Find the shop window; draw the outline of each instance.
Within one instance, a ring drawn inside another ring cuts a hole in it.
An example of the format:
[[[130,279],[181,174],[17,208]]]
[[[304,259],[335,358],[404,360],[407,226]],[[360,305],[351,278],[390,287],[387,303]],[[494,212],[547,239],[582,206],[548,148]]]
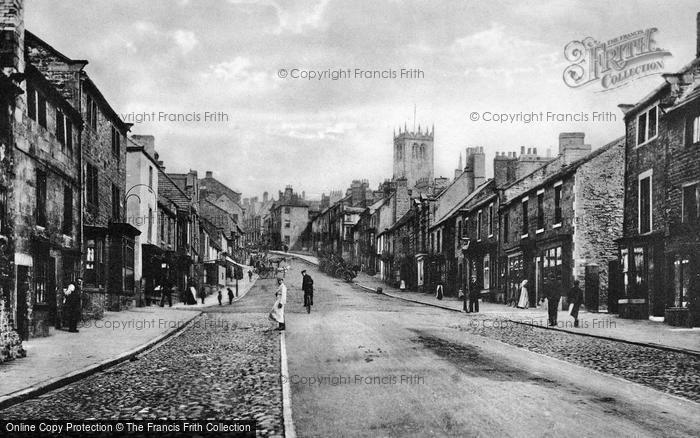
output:
[[[490,267],[490,254],[489,256],[488,254],[484,256],[483,261],[483,288],[486,289],[490,289],[490,275],[491,271]]]
[[[689,288],[691,271],[690,273],[690,261],[686,258],[683,257],[675,259],[674,263],[674,307],[688,307],[689,301]]]
[[[93,239],[89,239],[86,244],[85,283],[90,286],[97,287],[101,284],[104,271],[104,244],[102,240]]]
[[[48,257],[40,255],[36,257],[35,256],[34,271],[35,299],[37,304],[46,304],[48,299],[47,290],[48,266]]]

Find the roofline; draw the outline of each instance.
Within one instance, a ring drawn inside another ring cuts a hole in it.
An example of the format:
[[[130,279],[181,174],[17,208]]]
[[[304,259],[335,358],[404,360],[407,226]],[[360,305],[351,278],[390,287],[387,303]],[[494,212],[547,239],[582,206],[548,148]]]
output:
[[[539,183],[531,187],[501,204],[502,207],[507,206],[524,196],[551,183],[552,180],[562,178],[577,170],[578,168],[617,145],[625,143],[626,137],[623,135],[591,152],[585,156],[562,168],[558,171],[546,177]]]
[[[25,29],[25,38],[34,39],[46,47],[55,54],[63,61],[70,64],[82,64],[84,68],[89,62],[88,60],[76,59],[72,59],[67,56],[61,52],[41,38],[29,30]]]
[[[479,193],[487,187],[490,183],[494,182],[494,178],[489,178],[483,183],[471,192],[461,201],[454,207],[447,212],[441,219],[430,226],[429,229],[432,229],[440,225],[452,217],[454,213],[460,211],[463,206],[472,199]]]
[[[117,123],[125,133],[130,131],[133,124],[124,122],[119,116],[109,103],[97,86],[92,80],[89,75],[85,71],[81,71],[81,76],[84,81],[89,87],[93,89],[95,95],[100,101],[103,106],[105,106],[113,120],[111,121],[117,121]]]

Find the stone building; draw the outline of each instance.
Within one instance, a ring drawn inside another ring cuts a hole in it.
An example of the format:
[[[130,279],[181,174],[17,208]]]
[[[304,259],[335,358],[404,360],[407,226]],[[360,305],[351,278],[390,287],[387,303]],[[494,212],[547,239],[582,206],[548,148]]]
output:
[[[626,154],[624,235],[620,242],[621,296],[618,302],[620,316],[630,318],[663,317],[668,323],[676,325],[700,325],[700,225],[700,93],[700,12],[697,17],[697,57],[677,73],[664,75],[665,82],[634,105],[619,105],[625,114],[626,134]]]
[[[534,306],[545,296],[546,291],[556,287],[565,297],[574,280],[579,280],[583,289],[586,309],[595,311],[607,310],[609,262],[616,260],[615,239],[621,235],[623,188],[623,175],[620,171],[624,163],[624,139],[620,138],[591,152],[591,146],[584,144],[584,133],[561,133],[560,138],[560,152],[558,157],[526,176],[500,189],[501,242],[507,301],[516,300],[520,281],[527,279],[530,285],[530,304]]]
[[[134,278],[139,306],[143,303],[144,295],[148,290],[150,294],[158,286],[160,263],[152,254],[160,252],[157,242],[158,218],[158,155],[155,150],[155,141],[153,136],[147,135],[134,135],[127,139],[126,151],[127,171],[126,191],[124,196],[126,205],[126,222],[137,228],[141,233],[135,237],[134,248]]]
[[[308,204],[297,194],[293,190],[291,186],[287,186],[284,192],[280,191],[278,200],[274,202],[270,210],[271,220],[271,246],[275,249],[301,249],[301,236],[306,229],[309,221]]]
[[[83,271],[84,282],[83,313],[99,317],[104,309],[116,310],[132,304],[135,299],[134,262],[134,239],[139,233],[137,228],[125,222],[126,214],[124,199],[126,180],[126,137],[131,125],[123,122],[96,85],[84,70],[87,61],[71,59],[31,33],[26,31],[25,38],[29,60],[81,114],[84,124],[80,139],[84,194],[83,217]]]
[[[173,200],[177,199],[178,207],[177,245],[181,255],[185,256],[189,265],[185,270],[184,275],[180,274],[180,281],[184,280],[184,284],[190,284],[198,288],[201,281],[203,268],[199,252],[201,248],[199,240],[200,236],[200,193],[199,180],[195,171],[190,169],[188,173],[167,173],[169,181],[166,185],[167,192],[165,196],[171,196]],[[174,184],[176,189],[172,188],[170,184]],[[182,198],[181,193],[186,195]]]

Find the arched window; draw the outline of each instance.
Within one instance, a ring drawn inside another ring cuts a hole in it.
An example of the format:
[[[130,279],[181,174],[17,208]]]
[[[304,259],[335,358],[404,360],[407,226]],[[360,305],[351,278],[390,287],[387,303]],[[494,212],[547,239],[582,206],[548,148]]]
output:
[[[421,159],[425,159],[426,148],[425,144],[421,144],[420,147],[420,157]]]

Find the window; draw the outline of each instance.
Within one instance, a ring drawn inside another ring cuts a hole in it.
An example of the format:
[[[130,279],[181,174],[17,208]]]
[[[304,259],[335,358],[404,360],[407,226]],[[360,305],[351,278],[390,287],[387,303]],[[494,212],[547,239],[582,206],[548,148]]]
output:
[[[149,188],[153,189],[153,167],[151,166],[149,166]]]
[[[29,118],[36,121],[37,119],[37,93],[35,89],[31,85],[27,85],[27,113]]]
[[[291,226],[291,225],[290,221],[286,220],[288,221],[285,221],[285,223],[284,227],[286,228],[290,228]]]
[[[488,229],[488,234],[490,238],[493,234],[493,231],[494,207],[492,202],[489,206]]]
[[[700,115],[696,115],[688,118],[687,120],[686,133],[686,146],[691,146],[700,143]]]
[[[287,235],[285,237],[284,235],[284,240],[286,245],[290,245],[290,237],[291,236]]]
[[[544,191],[538,192],[537,197],[537,231],[543,230],[545,225],[544,220],[545,215],[544,210]]]
[[[486,289],[490,289],[490,256],[491,255],[487,254],[484,256],[483,263],[483,288]]]
[[[480,209],[477,213],[476,234],[477,240],[481,240],[482,217],[482,212]]]
[[[695,183],[684,187],[683,186],[682,211],[682,223],[694,224],[698,223],[699,215],[700,211],[698,207],[700,203],[700,183]]]
[[[639,175],[638,184],[638,226],[640,234],[651,232],[652,218],[652,192],[651,188],[652,184],[651,177],[652,179],[652,173],[651,170]]]
[[[72,125],[71,121],[67,118],[65,120],[65,143],[66,147],[69,152],[72,152],[73,146],[73,134]]]
[[[37,93],[37,108],[38,122],[42,127],[47,128],[47,108],[46,99],[42,95]]]
[[[510,224],[509,211],[505,211],[503,215],[503,241],[508,243],[509,239],[509,231],[510,233],[509,226]]]
[[[436,234],[436,240],[437,252],[440,253],[442,248],[441,230],[438,230]]]
[[[639,115],[637,119],[637,146],[641,145],[655,138],[657,134],[658,126],[657,107],[653,105],[653,107]]]
[[[289,208],[291,207],[285,207],[284,209],[284,213],[286,214],[290,214],[291,209]]]
[[[112,153],[118,157],[116,158],[119,158],[120,152],[120,142],[121,136],[119,131],[118,131],[113,125],[111,129],[112,133]]]
[[[165,216],[162,212],[159,216],[160,224],[160,234],[159,241],[162,242],[166,241],[165,232]]]
[[[688,307],[690,299],[690,278],[692,274],[690,267],[690,260],[684,257],[677,257],[674,263],[673,271],[674,277],[673,279],[674,283],[674,307]]]
[[[120,191],[118,186],[113,184],[112,187],[112,219],[115,221],[119,221],[121,216],[120,195]]]
[[[153,212],[152,208],[149,207],[148,218],[148,222],[147,237],[149,244],[152,240],[153,217]]]
[[[87,123],[93,130],[97,130],[97,121],[98,113],[97,104],[88,96],[86,100]]]
[[[62,233],[66,235],[71,235],[73,226],[73,195],[72,188],[68,186],[64,186],[63,209],[63,216]]]
[[[55,134],[57,139],[61,145],[65,146],[66,139],[65,138],[65,121],[63,113],[57,108],[55,112],[56,116],[56,122],[55,127],[56,129]]]
[[[562,189],[562,185],[560,184],[554,187],[554,213],[555,217],[554,224],[561,224],[562,220],[561,197]]]
[[[37,304],[47,304],[47,293],[48,261],[49,259],[43,255],[40,255],[35,258],[34,274],[35,290],[35,298]]]
[[[524,199],[521,204],[522,204],[522,226],[521,233],[523,236],[527,236],[529,232],[528,206],[528,200]]]
[[[124,261],[122,274],[123,278],[123,287],[125,291],[133,291],[135,283],[134,272],[134,242],[124,239],[123,244],[123,259]]]
[[[86,189],[86,200],[89,205],[96,207],[98,204],[98,171],[97,167],[92,165],[88,163],[86,167]]]
[[[37,170],[36,175],[36,225],[44,227],[46,226],[46,204],[47,196],[46,173],[40,170]]]
[[[91,239],[87,241],[86,246],[85,280],[85,283],[92,286],[97,286],[100,284],[104,267],[103,264],[103,247],[104,249],[103,241]]]
[[[457,222],[457,226],[456,243],[457,247],[460,247],[461,243],[460,238],[461,240],[462,234],[462,223],[461,219],[458,219]]]

